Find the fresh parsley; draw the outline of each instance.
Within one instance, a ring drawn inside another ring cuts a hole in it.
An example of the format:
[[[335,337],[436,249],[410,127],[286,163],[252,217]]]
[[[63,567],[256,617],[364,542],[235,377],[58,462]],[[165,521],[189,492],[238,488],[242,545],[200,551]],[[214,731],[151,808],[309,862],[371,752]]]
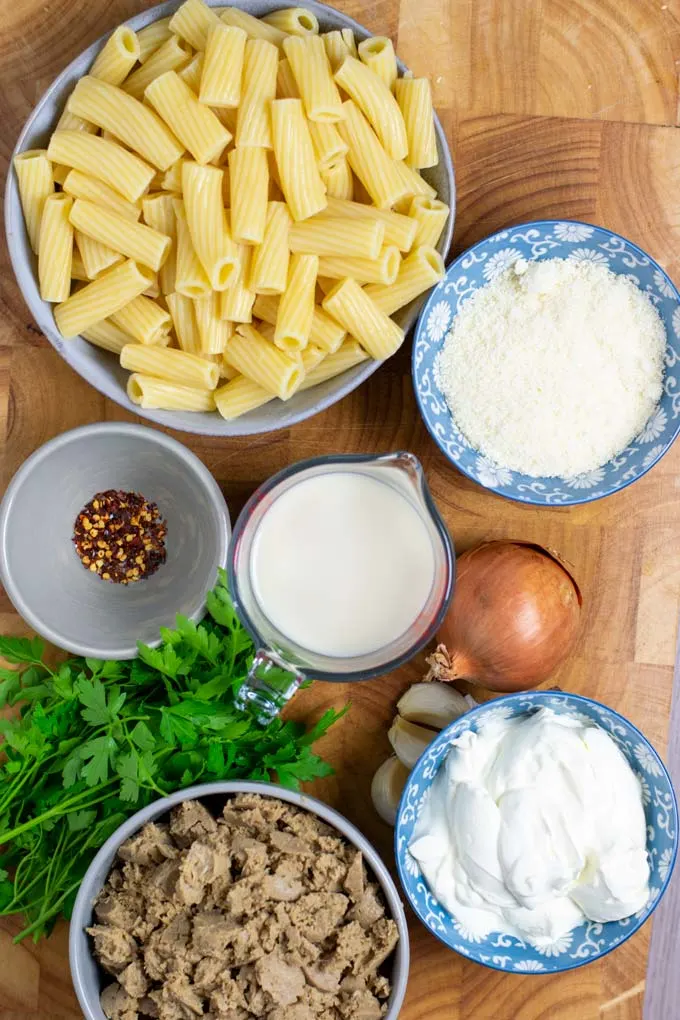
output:
[[[175,630],[163,629],[161,646],[154,649],[140,644],[138,658],[123,662],[72,658],[52,668],[44,661],[44,646],[41,640],[0,636],[0,655],[16,668],[0,670],[0,706],[17,706],[9,718],[0,718],[4,760],[0,766],[0,916],[22,912],[27,923],[17,939],[47,935],[60,914],[69,916],[80,882],[95,852],[124,819],[154,799],[197,782],[231,779],[273,779],[290,788],[333,772],[310,748],[344,712],[327,711],[313,728],[277,718],[264,728],[235,707],[235,695],[245,679],[255,651],[235,612],[222,571],[208,599],[208,616],[199,624],[178,616]]]

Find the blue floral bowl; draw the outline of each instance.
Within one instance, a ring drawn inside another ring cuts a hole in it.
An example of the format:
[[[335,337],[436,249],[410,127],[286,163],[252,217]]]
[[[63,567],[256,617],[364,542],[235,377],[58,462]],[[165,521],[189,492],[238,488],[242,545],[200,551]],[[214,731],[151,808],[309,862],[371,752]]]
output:
[[[670,447],[680,431],[680,294],[661,267],[635,244],[606,229],[579,222],[547,220],[527,223],[495,234],[473,246],[451,264],[443,280],[433,290],[419,318],[413,348],[413,380],[420,411],[431,434],[440,449],[461,472],[491,491],[520,502],[542,505],[571,505],[592,501],[622,489],[646,473]],[[649,295],[665,324],[668,339],[663,397],[644,429],[624,451],[598,469],[568,478],[530,477],[492,463],[471,446],[457,428],[435,379],[434,363],[456,312],[467,298],[520,257],[530,260],[561,258],[588,260],[608,266],[614,272],[624,274]]]
[[[401,799],[395,832],[395,852],[400,879],[408,900],[419,918],[444,944],[471,960],[497,970],[524,973],[552,973],[570,970],[604,956],[632,936],[653,913],[669,883],[678,851],[678,808],[671,780],[658,754],[638,729],[616,712],[596,701],[573,694],[553,691],[534,691],[503,696],[482,704],[465,714],[441,732],[421,757],[411,773]],[[507,718],[532,712],[543,707],[594,722],[611,735],[640,779],[647,822],[648,848],[651,871],[649,901],[637,914],[617,922],[600,923],[586,922],[555,942],[539,949],[506,934],[493,933],[483,938],[468,931],[442,906],[431,892],[417,862],[408,851],[417,823],[435,776],[454,740],[469,729],[476,731],[482,721],[494,717]]]

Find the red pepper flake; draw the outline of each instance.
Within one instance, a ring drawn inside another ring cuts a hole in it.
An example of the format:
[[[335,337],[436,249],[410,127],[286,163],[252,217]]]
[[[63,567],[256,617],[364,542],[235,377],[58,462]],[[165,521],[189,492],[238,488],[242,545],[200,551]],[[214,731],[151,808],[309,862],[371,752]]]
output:
[[[165,538],[167,534],[167,523],[161,516],[156,504],[146,500],[140,493],[109,490],[96,494],[77,516],[74,526],[73,543],[85,568],[112,583],[127,584],[142,580],[152,575],[166,559]]]

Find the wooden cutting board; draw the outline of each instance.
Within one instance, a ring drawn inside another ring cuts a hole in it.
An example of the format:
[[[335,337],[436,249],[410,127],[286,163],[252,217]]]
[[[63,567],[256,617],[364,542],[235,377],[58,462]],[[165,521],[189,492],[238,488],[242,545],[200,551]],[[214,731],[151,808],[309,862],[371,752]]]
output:
[[[680,279],[680,146],[677,65],[680,55],[680,1],[671,0],[340,0],[338,6],[378,34],[389,34],[414,73],[431,75],[437,106],[451,142],[459,187],[454,249],[456,253],[499,227],[541,217],[573,217],[608,226],[648,249],[676,279]],[[575,655],[556,679],[562,687],[603,700],[632,719],[663,753],[666,747],[680,591],[680,444],[640,482],[605,501],[571,509],[531,509],[490,495],[454,471],[431,442],[418,414],[411,389],[408,352],[404,350],[359,390],[328,411],[288,431],[247,439],[205,440],[179,435],[205,462],[222,485],[233,516],[260,481],[290,462],[325,453],[411,449],[422,459],[435,497],[460,551],[483,539],[510,537],[536,541],[557,549],[571,565],[584,593],[585,623]],[[411,918],[412,968],[404,1020],[641,1020],[650,925],[599,964],[554,977],[507,976],[478,967],[447,950]],[[24,459],[42,443],[66,429],[98,420],[135,420],[76,376],[37,331],[20,296],[3,247],[0,274],[0,402],[3,487]],[[13,144],[35,101],[55,75],[95,38],[148,5],[142,0],[2,0],[0,43],[0,171],[4,176]],[[373,814],[369,793],[371,773],[388,754],[386,732],[399,691],[422,674],[422,659],[385,678],[357,686],[318,685],[297,697],[293,712],[307,718],[352,699],[353,711],[319,747],[338,770],[315,791],[355,821],[391,861],[391,832]],[[0,924],[0,1020],[70,1020],[80,1016],[68,975],[66,925],[40,945],[10,943],[16,924]],[[22,625],[4,594],[0,598],[0,632],[21,632]]]

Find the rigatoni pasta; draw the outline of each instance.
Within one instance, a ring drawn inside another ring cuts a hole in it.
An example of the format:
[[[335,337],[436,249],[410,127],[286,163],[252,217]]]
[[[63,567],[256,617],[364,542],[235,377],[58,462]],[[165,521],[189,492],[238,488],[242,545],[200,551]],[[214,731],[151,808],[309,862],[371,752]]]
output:
[[[170,70],[179,70],[187,65],[192,58],[193,51],[187,43],[175,35],[171,35],[149,58],[144,64],[126,79],[122,85],[123,90],[139,101],[143,100],[144,93],[149,84],[162,74]]]
[[[200,353],[206,355],[221,354],[224,350],[227,342],[233,331],[232,323],[221,317],[220,308],[221,293],[213,291],[208,297],[194,299],[194,309],[199,341],[199,347]]]
[[[121,84],[139,59],[140,53],[139,41],[135,32],[126,25],[121,25],[113,32],[96,58],[90,70],[90,75],[116,86]]]
[[[174,349],[132,343],[125,346],[120,355],[121,366],[131,371],[153,376],[172,382],[207,390],[214,390],[219,380],[219,368],[217,364],[199,356]]]
[[[404,159],[409,151],[406,128],[403,115],[395,98],[384,81],[364,64],[348,55],[335,73],[335,80],[352,99],[370,123],[387,155],[392,159]]]
[[[436,285],[445,275],[445,267],[442,257],[436,249],[425,246],[418,247],[402,262],[395,283],[388,286],[378,284],[366,286],[364,292],[384,314],[389,315],[408,304],[427,290]]]
[[[105,208],[83,199],[76,199],[70,213],[71,222],[76,229],[111,249],[155,270],[159,269],[170,248],[171,239],[147,226],[121,217]]]
[[[288,399],[298,386],[304,371],[299,361],[289,356],[259,334],[254,325],[238,325],[236,331],[227,344],[224,356],[228,362],[242,374],[256,382],[269,392],[283,400]]]
[[[90,326],[81,332],[82,337],[92,344],[118,356],[125,345],[131,342],[133,338],[117,326],[109,319],[105,319]]]
[[[75,242],[88,280],[96,279],[104,271],[123,260],[123,256],[106,245],[96,240],[79,230],[74,230],[74,236]]]
[[[310,343],[318,347],[327,353],[332,353],[339,349],[346,336],[346,329],[325,312],[323,308],[317,305],[314,310],[310,335]]]
[[[185,0],[177,10],[170,20],[169,25],[170,30],[184,39],[196,50],[201,51],[205,50],[210,29],[219,22],[219,16],[202,0]]]
[[[175,212],[177,236],[176,245],[175,287],[178,293],[190,298],[207,296],[212,288],[208,276],[199,259],[194,247],[188,225],[184,203],[181,199],[173,199],[173,207]]]
[[[321,257],[319,261],[318,274],[324,277],[335,279],[343,279],[348,276],[362,283],[379,283],[385,285],[390,285],[395,282],[400,268],[401,258],[399,250],[396,246],[386,246],[381,251],[377,259],[329,256]]]
[[[139,60],[143,65],[149,58],[172,34],[170,27],[170,18],[168,17],[153,22],[137,32],[137,36],[139,47]]]
[[[303,7],[293,7],[276,10],[265,16],[261,19],[267,24],[281,31],[285,35],[289,34],[293,36],[305,36],[318,34],[319,30],[318,20],[312,12]]]
[[[242,243],[239,247],[239,263],[237,275],[229,288],[220,294],[220,309],[219,313],[222,319],[231,323],[252,323],[252,310],[256,295],[249,285],[251,258],[252,248]]]
[[[408,165],[415,168],[424,168],[436,165],[438,161],[438,154],[434,126],[431,87],[429,80],[425,78],[400,78],[395,84],[395,95],[406,126],[408,141],[408,153],[405,158]]]
[[[343,118],[342,101],[337,87],[335,83],[323,41],[318,35],[296,36],[291,35],[284,40],[283,48],[292,71],[309,120],[325,123],[334,123]]]
[[[193,162],[188,162],[183,165],[182,178],[185,213],[193,247],[213,289],[218,291],[226,289],[236,273],[238,265],[238,251],[228,231],[225,211],[222,201],[222,171],[214,167],[203,166]]]
[[[174,292],[176,284],[176,249],[177,227],[172,195],[168,193],[158,193],[143,199],[142,206],[144,222],[160,233],[170,237],[171,243],[168,253],[159,271],[159,282],[160,290],[165,296]]]
[[[404,337],[404,331],[376,305],[355,280],[345,279],[340,282],[327,294],[322,303],[324,310],[344,326],[348,333],[358,340],[371,357],[382,360],[392,355],[402,344]]]
[[[340,218],[316,216],[301,223],[293,224],[289,233],[289,244],[291,252],[332,256],[359,257],[373,259],[378,257],[384,241],[385,229],[383,222],[369,218],[344,220]]]
[[[309,341],[328,353],[336,351],[341,345],[346,336],[346,331],[343,326],[329,315],[319,306],[315,304],[312,320]],[[279,298],[275,296],[260,296],[256,298],[253,310],[255,316],[274,328],[277,322],[279,303]],[[331,285],[335,286],[335,281],[331,281]]]
[[[435,247],[439,240],[446,224],[450,211],[448,205],[438,200],[422,195],[416,195],[412,200],[409,210],[409,215],[417,224],[416,234],[413,242],[415,246],[425,246]]]
[[[279,60],[277,72],[277,98],[300,98],[300,93],[292,68],[288,59],[284,58]]]
[[[366,189],[375,205],[382,209],[389,209],[405,195],[408,190],[397,170],[397,163],[387,153],[358,107],[350,100],[343,104],[346,116],[344,120],[338,122],[338,130],[348,146],[348,160],[354,172]]]
[[[201,52],[194,55],[190,62],[177,72],[180,78],[192,91],[197,97],[200,90],[200,85],[204,59],[204,54]]]
[[[394,168],[398,175],[404,188],[404,194],[394,205],[393,210],[400,214],[408,214],[412,200],[415,195],[424,195],[434,198],[437,194],[436,190],[423,178],[419,172],[402,161],[395,161]]]
[[[196,161],[203,164],[208,163],[220,155],[231,138],[231,134],[222,124],[210,108],[201,104],[195,94],[174,71],[167,71],[152,82],[145,91],[145,97],[193,156]]]
[[[290,214],[285,202],[268,202],[264,235],[261,243],[254,249],[251,260],[248,288],[257,294],[265,295],[282,293],[285,289],[287,281],[289,260],[289,233],[291,221]]]
[[[68,101],[68,110],[111,132],[116,138],[158,169],[165,171],[183,154],[183,147],[168,129],[166,117],[164,122],[151,110],[141,102],[129,95],[123,90],[91,76],[86,76],[78,82]]]
[[[200,354],[200,338],[196,320],[194,299],[177,292],[168,295],[166,299],[172,319],[179,348],[188,353]]]
[[[38,253],[41,220],[45,203],[48,197],[54,193],[54,184],[50,162],[47,150],[28,150],[15,157],[14,164],[25,223],[31,246],[34,252]]]
[[[40,227],[38,258],[38,274],[41,299],[56,302],[66,301],[70,293],[71,281],[71,267],[73,248],[73,230],[69,217],[72,201],[70,197],[62,193],[55,193],[48,196],[44,204]]]
[[[354,340],[347,340],[333,353],[324,358],[321,363],[309,372],[300,386],[301,391],[320,384],[343,373],[353,367],[367,360],[369,356],[359,343]]]
[[[208,36],[201,76],[199,98],[201,102],[212,107],[237,108],[241,101],[241,83],[243,71],[247,35],[243,29],[220,22],[211,28]]]
[[[356,56],[356,46],[352,49],[345,34],[339,30],[335,30],[322,34],[321,37],[324,43],[327,55],[333,72],[335,72],[347,56]]]
[[[263,21],[235,8],[211,8],[201,0],[186,0],[173,15],[133,34],[125,25],[114,32],[85,77],[76,85],[47,149],[20,155],[15,168],[31,242],[38,252],[38,275],[44,298],[55,301],[54,316],[65,337],[80,334],[103,350],[117,353],[130,374],[128,398],[141,407],[209,413],[216,408],[228,419],[325,381],[370,357],[383,359],[396,349],[404,335],[388,316],[440,279],[444,265],[434,246],[446,225],[448,210],[419,172],[432,157],[431,98],[427,81],[398,79],[394,48],[387,38],[364,39],[358,50],[351,28],[319,35],[317,18],[304,8],[280,9]]]
[[[71,277],[73,281],[83,281],[88,282],[90,278],[87,273],[78,249],[76,244],[73,248],[71,260]]]
[[[310,134],[319,170],[323,178],[324,171],[331,170],[340,163],[346,163],[345,157],[348,150],[348,146],[341,137],[334,124],[310,120],[309,125]]]
[[[320,169],[320,175],[326,190],[328,201],[332,197],[348,200],[351,200],[354,196],[354,182],[352,172],[347,159],[343,158],[330,168],[324,170]]]
[[[147,297],[140,295],[111,315],[110,321],[124,331],[129,334],[131,338],[143,344],[150,344],[162,343],[164,337],[166,342],[172,323],[170,314],[155,301]]]
[[[257,39],[266,41],[275,46],[280,48],[286,33],[265,22],[236,7],[229,7],[220,14],[222,21],[226,24],[235,26],[243,29],[250,39]]]
[[[97,126],[72,113],[66,107],[56,125],[56,130],[67,130],[82,131],[89,133],[96,134],[98,129]]]
[[[269,402],[275,398],[273,393],[267,390],[251,379],[239,374],[214,392],[215,405],[222,417],[228,420],[236,418]]]
[[[277,47],[262,39],[249,39],[245,48],[243,71],[243,88],[241,104],[238,109],[235,143],[237,147],[250,146],[265,148],[272,148],[272,133],[270,125],[270,103],[275,98],[279,53]]]
[[[69,170],[62,184],[63,191],[74,198],[82,198],[103,206],[123,217],[135,221],[139,220],[141,213],[140,205],[128,201],[111,187],[96,179],[85,174],[78,170]]]
[[[275,326],[274,343],[282,350],[288,353],[299,351],[306,347],[310,336],[314,311],[315,287],[319,264],[317,255],[300,255],[296,254],[291,257],[287,287],[279,301]]]
[[[139,200],[154,176],[154,169],[138,157],[114,142],[86,133],[75,131],[57,131],[51,137],[47,152],[49,158],[55,162],[81,171],[100,180],[120,193],[131,202]]]
[[[54,316],[58,328],[65,338],[74,337],[89,327],[107,318],[145,290],[153,280],[153,273],[144,266],[140,266],[132,260],[128,260],[121,264],[115,266],[56,306],[54,310]]]
[[[55,165],[52,166],[52,176],[54,183],[62,187],[70,171],[70,168],[63,166]]]
[[[183,158],[174,163],[166,172],[163,177],[161,185],[162,190],[178,194],[182,192],[182,169],[185,163],[190,160]]]
[[[410,251],[414,244],[417,230],[417,224],[411,216],[400,215],[390,210],[385,210],[355,202],[338,199],[329,195],[327,202],[327,207],[320,213],[318,217],[343,217],[362,220],[367,219],[377,220],[383,224],[385,229],[384,238],[384,245],[393,245],[405,252]]]
[[[231,196],[231,233],[235,242],[258,245],[263,241],[267,218],[269,175],[266,149],[247,146],[237,148],[231,151],[228,156]]]
[[[304,220],[325,208],[326,202],[325,189],[316,164],[312,143],[300,100],[294,99],[274,100],[271,104],[271,121],[273,146],[280,179],[281,187],[293,219],[297,221]]]
[[[398,74],[396,57],[391,38],[376,36],[364,40],[358,44],[358,55],[360,60],[372,71],[381,78],[389,89],[393,90]]]
[[[128,396],[133,403],[145,409],[181,410],[201,412],[207,412],[215,410],[215,397],[212,391],[182,385],[140,373],[133,373],[128,377],[127,390]]]

